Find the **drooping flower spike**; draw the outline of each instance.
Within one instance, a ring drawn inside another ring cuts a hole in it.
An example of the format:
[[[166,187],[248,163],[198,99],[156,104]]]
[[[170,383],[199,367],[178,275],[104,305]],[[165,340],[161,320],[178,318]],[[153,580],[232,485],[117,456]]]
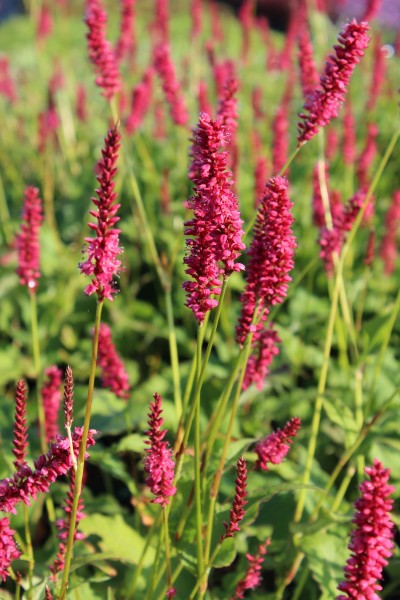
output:
[[[24,206],[22,216],[22,222],[20,232],[17,237],[18,263],[17,273],[20,278],[20,283],[27,286],[32,293],[36,290],[40,276],[40,253],[39,232],[43,219],[42,202],[39,196],[39,189],[29,186],[25,189],[24,200]]]
[[[50,445],[49,449],[46,455],[42,455],[35,461],[33,470],[26,464],[21,465],[17,470],[12,477],[7,478],[0,480],[0,511],[16,513],[16,505],[22,501],[29,506],[32,499],[36,499],[38,493],[44,492],[48,492],[51,484],[60,476],[67,474],[73,465],[70,449],[70,443],[68,437],[64,437],[58,436],[56,442]],[[75,428],[72,434],[72,438],[74,455],[78,456],[82,436],[83,428]],[[95,430],[88,430],[87,447],[93,446],[95,442],[94,438]]]
[[[366,34],[369,29],[367,21],[359,23],[354,19],[346,24],[340,33],[338,38],[339,44],[334,47],[335,53],[330,55],[326,63],[324,72],[320,79],[320,88],[309,95],[304,105],[305,113],[300,114],[298,142],[300,146],[316,135],[320,127],[327,125],[332,119],[337,117],[345,97],[350,79],[355,67],[362,58],[371,38]]]
[[[150,411],[148,415],[149,430],[146,432],[150,438],[144,442],[150,446],[146,450],[146,454],[144,465],[145,470],[148,475],[146,482],[156,498],[152,502],[160,504],[163,508],[170,502],[170,498],[176,494],[176,488],[173,484],[175,466],[172,457],[172,452],[167,441],[163,441],[167,431],[160,428],[165,420],[161,417],[162,409],[162,399],[160,395],[155,392],[154,399],[150,406]]]
[[[119,397],[125,399],[129,398],[129,383],[128,376],[121,358],[117,352],[113,342],[111,330],[108,325],[101,323],[99,332],[98,353],[98,361],[101,371],[102,384],[104,388],[109,388]]]
[[[261,469],[267,471],[269,468],[268,464],[272,464],[276,465],[281,463],[288,453],[294,437],[296,436],[301,424],[301,419],[294,417],[289,421],[288,421],[282,430],[278,429],[262,440],[257,443],[254,450],[258,457],[254,467],[257,469]]]
[[[360,486],[361,495],[355,503],[356,512],[353,522],[356,526],[352,533],[349,548],[352,553],[344,569],[345,579],[337,588],[345,594],[338,595],[336,600],[344,600],[348,598],[372,600],[379,600],[379,596],[375,593],[383,588],[378,582],[382,576],[382,570],[388,563],[388,558],[392,555],[394,546],[393,539],[394,533],[393,524],[390,517],[393,501],[389,496],[394,492],[394,487],[388,484],[390,469],[385,469],[379,460],[375,459],[372,467],[366,467],[365,472],[369,479],[362,482]]]
[[[97,198],[91,198],[98,210],[91,210],[90,214],[97,219],[97,224],[89,223],[89,227],[96,232],[96,238],[85,238],[87,245],[87,259],[79,265],[81,273],[93,277],[92,281],[84,290],[87,295],[96,293],[100,302],[105,298],[112,301],[117,290],[114,284],[113,277],[117,276],[121,270],[121,262],[118,257],[122,250],[119,244],[119,238],[120,230],[113,226],[120,220],[116,214],[121,204],[114,204],[117,197],[114,180],[117,170],[116,166],[121,140],[121,136],[116,126],[110,129],[105,139],[105,144],[102,150],[102,158],[97,164],[97,179],[100,185],[96,190]]]

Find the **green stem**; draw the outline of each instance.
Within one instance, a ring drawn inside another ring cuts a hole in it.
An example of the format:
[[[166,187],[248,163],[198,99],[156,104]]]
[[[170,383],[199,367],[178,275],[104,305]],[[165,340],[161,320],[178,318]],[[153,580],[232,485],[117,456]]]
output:
[[[177,418],[180,419],[182,414],[182,401],[180,381],[179,359],[178,355],[176,335],[173,311],[171,292],[170,285],[165,290],[165,296],[167,317],[169,337],[169,344],[174,390],[174,398],[176,414]]]
[[[144,600],[152,600],[153,596],[153,592],[156,584],[157,578],[157,573],[159,569],[160,556],[161,552],[161,546],[163,535],[163,528],[160,528],[154,563],[153,565],[151,577],[148,589]]]
[[[169,589],[172,585],[171,570],[171,563],[170,542],[169,537],[168,516],[168,512],[164,506],[162,510],[163,512],[164,527],[165,545],[166,568],[167,570],[167,583]]]
[[[23,505],[23,514],[25,531],[26,547],[26,551],[29,558],[28,577],[28,600],[32,600],[33,594],[32,582],[34,567],[34,558],[32,542],[29,523],[28,510],[26,505]]]
[[[150,545],[151,540],[155,532],[160,529],[162,515],[160,513],[157,519],[153,523],[150,528],[147,534],[145,543],[140,557],[131,583],[127,591],[126,596],[127,600],[133,600],[136,589],[137,582],[142,570],[144,563],[145,558]]]
[[[200,470],[201,466],[200,427],[200,419],[201,415],[200,410],[200,400],[201,396],[200,387],[194,399],[195,409],[195,424],[194,431],[195,435],[194,454],[194,487],[195,495],[196,517],[196,535],[197,557],[197,568],[199,577],[203,570],[203,551],[202,528],[202,502],[201,479]],[[202,340],[202,336],[200,332],[202,326],[199,326],[198,331],[197,358],[197,365],[198,381],[201,373],[201,360],[202,348],[201,344]]]
[[[333,513],[336,513],[340,506],[347,490],[353,477],[355,472],[355,468],[353,466],[349,466],[341,483],[337,494],[334,502],[331,509]]]
[[[64,569],[60,595],[60,600],[65,600],[68,587],[68,581],[72,557],[78,505],[81,493],[87,442],[90,423],[95,378],[96,372],[98,345],[99,333],[101,321],[101,315],[104,301],[102,300],[97,302],[94,333],[93,338],[89,380],[84,421],[82,436],[77,463],[77,470],[75,476],[74,496],[72,508],[70,516],[70,522],[66,549]]]

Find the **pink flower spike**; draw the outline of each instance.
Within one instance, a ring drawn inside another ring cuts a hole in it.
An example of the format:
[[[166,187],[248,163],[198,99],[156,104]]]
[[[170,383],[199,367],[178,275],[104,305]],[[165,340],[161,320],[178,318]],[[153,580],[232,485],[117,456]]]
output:
[[[25,189],[24,200],[24,206],[22,216],[22,223],[20,231],[17,237],[17,244],[19,263],[17,270],[22,285],[26,285],[33,294],[36,290],[40,276],[40,253],[39,230],[43,220],[42,206],[42,202],[39,196],[39,190],[34,187],[30,186]]]
[[[62,380],[62,372],[57,366],[52,366],[45,370],[45,374],[48,379],[44,384],[41,391],[43,400],[43,405],[45,417],[45,432],[46,442],[49,443],[54,441],[59,432],[58,421],[59,412],[61,401],[61,393],[60,388]]]
[[[120,205],[115,203],[117,195],[114,191],[115,185],[114,180],[117,170],[116,166],[120,144],[121,136],[116,126],[110,129],[105,139],[105,145],[102,151],[102,158],[97,164],[97,177],[100,187],[96,189],[97,199],[92,197],[93,202],[98,209],[90,211],[91,215],[97,219],[97,225],[90,222],[89,227],[96,232],[96,238],[85,238],[87,244],[87,259],[79,265],[80,271],[87,276],[93,276],[93,280],[84,290],[87,295],[96,293],[100,302],[106,298],[113,302],[113,296],[117,291],[113,282],[113,276],[117,276],[121,269],[121,262],[118,257],[122,250],[119,244],[119,229],[114,228],[115,223],[120,220],[116,214]]]
[[[390,275],[395,270],[395,263],[398,253],[398,241],[397,243],[400,221],[400,188],[394,191],[392,202],[387,211],[385,217],[385,233],[382,240],[379,254],[384,263],[384,271],[386,275]]]
[[[378,582],[382,576],[382,570],[388,563],[388,558],[393,554],[393,547],[394,527],[390,517],[393,501],[388,496],[394,492],[394,487],[388,484],[390,469],[385,469],[379,460],[375,459],[372,467],[366,467],[365,472],[369,479],[362,482],[360,486],[361,495],[354,504],[356,511],[353,521],[356,527],[351,534],[349,548],[352,553],[344,569],[345,580],[337,588],[345,594],[337,596],[337,600],[344,600],[351,598],[374,600],[379,600],[379,596],[375,592],[381,590],[382,586]]]
[[[98,363],[101,369],[102,387],[111,389],[117,396],[126,400],[129,396],[129,380],[122,360],[116,350],[113,342],[111,330],[108,325],[101,323],[99,332],[98,355]]]
[[[270,544],[269,538],[265,543],[259,545],[258,553],[254,556],[250,554],[245,554],[249,564],[244,578],[239,581],[234,594],[230,600],[240,600],[244,599],[246,590],[255,589],[261,584],[261,571],[267,549]]]
[[[96,76],[96,84],[103,89],[102,95],[109,101],[118,92],[121,87],[121,79],[114,53],[109,42],[106,37],[107,14],[104,9],[100,0],[86,0],[86,13],[85,20],[88,30],[86,36],[88,43],[88,47],[89,57],[94,66]]]
[[[332,119],[337,117],[345,97],[352,73],[356,65],[361,59],[371,39],[367,34],[369,27],[367,22],[359,23],[354,19],[346,24],[340,33],[338,38],[339,44],[334,47],[335,53],[330,55],[326,63],[324,73],[320,79],[320,88],[310,95],[304,105],[304,109],[308,112],[300,114],[298,142],[300,146],[315,136],[320,127],[327,125]]]
[[[7,99],[11,103],[16,102],[17,96],[15,87],[14,82],[11,76],[9,66],[9,58],[2,56],[0,59],[0,95]]]
[[[20,380],[17,385],[16,393],[14,433],[13,447],[14,445],[13,453],[15,457],[14,464],[17,469],[26,464],[26,456],[28,444],[27,439],[26,409],[27,399],[27,388],[25,380]]]
[[[173,587],[169,588],[167,592],[166,593],[166,598],[169,600],[174,599],[176,595],[176,592],[175,588],[171,588]]]
[[[152,97],[153,77],[153,68],[149,66],[146,70],[140,83],[139,83],[133,88],[131,96],[131,109],[126,121],[126,129],[129,134],[134,133],[142,124],[144,117],[150,106]]]
[[[256,385],[257,389],[261,390],[265,379],[269,371],[269,368],[275,356],[279,354],[279,349],[278,345],[281,341],[271,321],[265,330],[262,321],[260,325],[253,334],[252,345],[252,352],[247,363],[242,389],[245,390],[252,384]]]
[[[59,477],[66,474],[72,468],[73,464],[70,449],[70,443],[68,437],[57,436],[57,440],[54,444],[50,444],[49,450],[46,455],[41,455],[38,459],[34,461],[34,471],[26,464],[19,467],[12,477],[7,478],[0,480],[0,511],[16,513],[16,506],[19,502],[23,502],[29,506],[32,499],[36,499],[38,493],[44,492],[48,492],[51,484]],[[72,434],[72,440],[74,455],[78,456],[83,430],[82,426],[79,428],[75,428]],[[88,430],[87,447],[93,446],[95,442],[94,438],[95,430]]]
[[[4,517],[0,519],[0,576],[4,582],[9,575],[9,568],[12,562],[20,557],[21,553],[18,548],[14,537],[15,531],[10,528],[10,522],[8,517]]]
[[[302,25],[298,38],[299,52],[298,59],[300,70],[300,79],[303,95],[305,100],[315,91],[318,86],[319,79],[314,58],[314,53],[307,22]]]
[[[247,276],[245,289],[241,296],[242,310],[236,330],[236,338],[239,344],[243,345],[250,329],[256,305],[260,302],[260,316],[266,316],[271,306],[282,302],[287,293],[288,284],[291,280],[289,274],[294,265],[294,250],[296,246],[296,241],[292,231],[293,218],[291,212],[292,204],[288,196],[288,182],[286,178],[278,176],[268,180],[258,211],[255,224],[253,238],[248,253],[249,259],[247,267]]]
[[[161,416],[162,410],[162,399],[160,395],[155,392],[154,400],[151,404],[148,416],[149,429],[146,433],[150,437],[146,442],[150,447],[146,449],[146,455],[144,463],[144,468],[148,476],[146,482],[152,492],[157,497],[152,501],[159,504],[164,508],[170,501],[170,497],[174,496],[177,488],[173,485],[175,464],[172,458],[172,452],[168,443],[163,440],[168,430],[160,430],[164,421]]]
[[[282,430],[278,429],[262,440],[257,443],[254,450],[258,457],[254,467],[257,469],[261,469],[265,471],[269,470],[268,463],[276,465],[281,463],[288,453],[294,437],[296,436],[301,424],[301,419],[294,417],[289,421],[288,421]]]
[[[241,458],[238,459],[237,466],[237,473],[234,500],[233,498],[232,508],[230,512],[230,519],[229,524],[224,522],[224,526],[226,530],[221,537],[221,541],[229,537],[233,537],[235,532],[240,531],[239,524],[245,514],[244,506],[247,504],[246,496],[247,498],[247,467],[245,459]]]
[[[236,197],[231,188],[231,175],[227,168],[228,152],[220,152],[221,148],[226,142],[226,130],[220,119],[213,121],[207,113],[202,113],[193,135],[192,161],[189,176],[194,182],[194,193],[187,205],[194,211],[194,217],[183,224],[186,226],[185,235],[191,237],[185,242],[189,253],[183,260],[187,266],[186,273],[196,281],[188,281],[182,284],[188,295],[186,306],[192,309],[198,322],[202,323],[206,313],[219,303],[211,297],[220,293],[220,275],[227,277],[234,271],[242,270],[244,265],[235,262],[245,247],[242,240],[244,234]]]
[[[124,57],[130,56],[128,55],[135,50],[136,43],[134,35],[135,9],[136,0],[121,0],[121,10],[120,33],[114,52],[116,59],[119,63]]]

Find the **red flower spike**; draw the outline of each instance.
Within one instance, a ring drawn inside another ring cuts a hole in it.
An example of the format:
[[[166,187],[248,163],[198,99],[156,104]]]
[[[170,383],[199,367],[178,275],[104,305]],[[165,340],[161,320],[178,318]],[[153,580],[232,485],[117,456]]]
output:
[[[15,410],[14,435],[13,446],[14,446],[13,453],[15,457],[14,464],[17,469],[26,464],[26,456],[28,444],[27,439],[28,435],[27,434],[28,429],[26,423],[27,386],[25,380],[20,380],[17,385],[15,401],[16,401]]]
[[[356,65],[361,59],[369,43],[370,37],[366,34],[369,29],[368,23],[364,22],[359,23],[354,19],[346,24],[340,33],[338,38],[339,44],[334,47],[335,53],[331,55],[326,63],[324,73],[320,79],[320,89],[315,90],[308,98],[303,107],[308,112],[300,114],[298,142],[300,146],[316,135],[320,127],[327,125],[332,119],[337,117],[345,97],[352,73]]]
[[[194,131],[192,151],[192,162],[189,175],[194,184],[194,195],[188,200],[188,206],[194,211],[194,218],[184,223],[186,227],[185,235],[191,237],[185,242],[189,253],[183,260],[187,266],[186,273],[196,281],[188,281],[182,284],[188,295],[186,306],[192,309],[197,321],[201,324],[206,313],[219,303],[211,297],[220,293],[220,275],[227,277],[234,271],[243,270],[243,265],[235,262],[245,247],[242,240],[244,234],[236,197],[231,188],[231,175],[227,168],[228,154],[220,151],[226,140],[226,130],[220,119],[213,121],[207,113],[202,113],[197,127]]]
[[[265,329],[262,322],[253,335],[252,344],[252,352],[247,363],[242,389],[246,390],[250,385],[254,384],[261,391],[264,381],[269,371],[269,368],[275,356],[279,354],[279,349],[278,345],[281,341],[271,321]]]
[[[117,197],[114,180],[117,170],[116,166],[120,144],[121,136],[116,126],[110,129],[105,139],[105,145],[102,151],[102,158],[97,164],[97,177],[100,187],[96,189],[97,198],[91,198],[98,210],[91,210],[90,214],[97,219],[97,225],[89,222],[89,227],[96,232],[96,238],[85,238],[87,245],[87,260],[79,264],[80,272],[88,276],[93,276],[93,280],[85,289],[85,294],[90,295],[96,293],[100,302],[106,298],[113,302],[113,296],[117,291],[113,282],[113,276],[117,276],[121,269],[121,262],[118,257],[122,250],[118,243],[120,230],[113,227],[120,220],[116,214],[121,204],[114,204]]]
[[[61,401],[61,393],[60,388],[62,380],[62,372],[57,366],[52,366],[45,370],[45,374],[48,379],[43,386],[41,391],[43,400],[43,405],[45,417],[45,435],[47,444],[54,441],[59,432],[58,421],[59,412]]]
[[[33,292],[36,290],[40,276],[40,253],[39,230],[43,220],[42,206],[42,202],[39,196],[39,190],[34,187],[30,186],[25,189],[24,200],[24,206],[22,216],[22,223],[20,231],[17,237],[17,244],[19,264],[17,272],[20,278],[20,283],[27,286]]]
[[[120,33],[115,49],[114,54],[118,62],[129,55],[134,52],[136,45],[136,41],[134,35],[135,9],[136,0],[121,0],[121,10]]]
[[[265,471],[269,469],[268,464],[280,464],[289,452],[294,437],[296,436],[301,424],[301,419],[294,417],[289,421],[288,421],[282,430],[278,429],[263,440],[259,441],[256,445],[254,450],[258,457],[254,467],[257,469],[261,469]]]
[[[161,416],[162,410],[162,399],[160,395],[155,392],[154,400],[151,404],[148,416],[149,430],[145,433],[150,437],[146,442],[150,447],[145,450],[147,454],[145,458],[144,465],[145,470],[148,475],[146,482],[152,492],[157,497],[152,501],[159,504],[164,508],[170,501],[170,497],[174,496],[177,488],[173,485],[175,464],[172,458],[172,452],[167,442],[163,441],[168,430],[162,430],[161,427],[164,421]]]
[[[236,338],[239,344],[243,345],[249,332],[256,304],[260,300],[260,316],[265,319],[270,307],[283,301],[287,294],[288,284],[291,280],[289,273],[294,265],[293,257],[296,243],[292,230],[293,218],[291,214],[292,204],[288,196],[288,179],[278,176],[271,179],[267,182],[259,208],[254,228],[254,235],[248,252],[249,260],[247,267],[246,287],[241,297],[242,310],[236,330]]]
[[[57,441],[53,444],[51,444],[46,455],[41,455],[34,463],[34,471],[26,464],[19,467],[12,477],[7,478],[0,480],[0,511],[9,512],[16,514],[16,506],[19,502],[23,502],[29,506],[32,499],[36,499],[38,493],[44,492],[48,492],[50,486],[59,476],[64,475],[72,468],[73,463],[70,451],[70,445],[68,437],[57,436]],[[73,450],[77,458],[82,437],[83,428],[75,428],[72,434]],[[88,433],[87,448],[95,444],[94,435],[96,432],[90,429]]]
[[[103,89],[102,95],[109,101],[118,92],[121,87],[121,79],[114,53],[109,42],[106,37],[107,14],[104,9],[100,0],[86,0],[86,9],[85,22],[88,28],[86,36],[88,43],[88,47],[89,57],[94,66],[96,76],[96,84]]]
[[[384,263],[384,268],[385,274],[390,275],[395,270],[395,263],[398,253],[398,241],[397,243],[400,221],[400,189],[394,191],[392,202],[386,213],[385,220],[385,233],[382,240],[379,254]]]
[[[10,528],[10,522],[8,517],[4,517],[0,519],[0,576],[4,582],[9,575],[9,568],[12,562],[20,557],[21,553],[18,548],[14,537],[16,532]]]
[[[319,78],[315,63],[313,47],[311,41],[307,23],[304,23],[298,36],[298,43],[299,49],[298,58],[300,70],[300,80],[303,94],[305,101],[314,92],[318,85]]]
[[[101,369],[102,387],[111,389],[118,397],[125,399],[129,398],[129,380],[122,360],[118,354],[113,343],[111,329],[105,323],[100,324],[98,351],[98,363]]]
[[[235,494],[232,505],[232,508],[230,512],[230,519],[229,524],[224,522],[225,532],[221,537],[221,541],[229,537],[233,537],[235,532],[240,531],[239,524],[245,514],[244,506],[247,504],[246,496],[247,498],[247,467],[246,462],[242,457],[238,459],[237,466],[237,472]]]
[[[131,96],[131,109],[126,121],[126,127],[127,133],[132,134],[140,127],[146,114],[150,107],[152,98],[153,76],[154,71],[152,67],[148,67],[143,76],[142,81],[133,88]]]
[[[169,44],[165,43],[160,43],[155,47],[154,54],[154,67],[161,81],[163,90],[170,110],[171,117],[174,123],[182,126],[186,124],[188,120],[188,113],[185,100],[179,83],[177,78],[175,69],[170,52]]]
[[[267,540],[264,544],[260,544],[257,555],[253,556],[250,554],[246,554],[246,557],[249,563],[246,573],[243,579],[239,581],[234,594],[230,600],[240,600],[244,599],[246,590],[255,589],[261,584],[261,571],[267,549],[270,544],[270,540]]]
[[[393,554],[393,545],[394,527],[390,517],[393,501],[388,496],[394,492],[394,487],[388,484],[390,472],[376,458],[372,467],[366,467],[365,472],[369,479],[362,482],[360,486],[361,495],[354,505],[356,512],[353,522],[356,526],[352,533],[349,548],[352,554],[344,568],[345,579],[337,588],[345,594],[337,596],[337,600],[344,600],[348,598],[372,600],[379,600],[379,596],[375,592],[381,590],[382,586],[378,582],[382,576],[382,570],[388,563],[388,558]]]

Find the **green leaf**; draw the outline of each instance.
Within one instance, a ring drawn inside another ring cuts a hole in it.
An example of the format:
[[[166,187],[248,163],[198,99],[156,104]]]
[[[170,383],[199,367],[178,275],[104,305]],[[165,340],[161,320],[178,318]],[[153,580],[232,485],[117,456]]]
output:
[[[236,555],[236,547],[235,542],[233,538],[226,538],[222,543],[213,562],[212,566],[216,568],[228,567],[232,564],[235,559]]]

